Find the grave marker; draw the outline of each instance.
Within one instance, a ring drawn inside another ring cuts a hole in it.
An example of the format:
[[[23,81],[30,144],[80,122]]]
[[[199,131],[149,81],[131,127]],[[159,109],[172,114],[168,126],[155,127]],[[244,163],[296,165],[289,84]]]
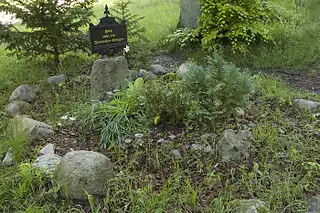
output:
[[[116,22],[115,18],[110,16],[110,14],[107,4],[105,7],[105,17],[101,18],[99,24],[97,25],[90,24],[89,33],[91,49],[92,54],[97,53],[101,55],[108,55],[110,56],[120,52],[127,46],[127,30],[125,22],[120,23],[120,24]]]

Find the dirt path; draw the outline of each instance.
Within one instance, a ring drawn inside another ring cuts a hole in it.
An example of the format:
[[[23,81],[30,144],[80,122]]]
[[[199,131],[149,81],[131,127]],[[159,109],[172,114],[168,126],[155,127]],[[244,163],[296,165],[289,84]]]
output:
[[[269,70],[267,71],[261,71],[261,73],[266,73],[274,76],[279,77],[285,81],[287,83],[295,88],[302,90],[307,90],[314,93],[319,94],[320,94],[320,78],[319,73],[316,73],[304,71],[293,73],[283,71],[273,70]]]

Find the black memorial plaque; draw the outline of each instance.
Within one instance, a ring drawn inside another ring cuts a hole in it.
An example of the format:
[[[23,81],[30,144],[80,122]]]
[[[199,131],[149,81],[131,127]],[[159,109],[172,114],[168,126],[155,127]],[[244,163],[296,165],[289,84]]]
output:
[[[106,4],[105,11],[105,16],[100,21],[98,25],[90,24],[89,33],[90,42],[91,46],[91,50],[92,54],[94,53],[98,53],[101,55],[112,55],[119,52],[123,51],[127,44],[127,30],[125,22],[120,24],[115,21],[115,18],[109,16],[109,10]]]

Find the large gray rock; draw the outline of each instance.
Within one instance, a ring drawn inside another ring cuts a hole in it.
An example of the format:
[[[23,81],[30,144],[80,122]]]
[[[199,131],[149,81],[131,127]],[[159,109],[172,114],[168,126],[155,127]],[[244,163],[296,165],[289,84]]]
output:
[[[236,200],[232,202],[232,206],[233,210],[232,212],[237,213],[259,213],[258,209],[265,208],[265,203],[262,201],[255,199],[250,199],[248,200]]]
[[[60,163],[57,168],[55,175],[55,183],[63,186],[63,191],[62,195],[63,197],[67,196],[72,199],[81,200],[86,200],[87,198],[85,191],[91,195],[100,196],[106,196],[106,185],[107,181],[114,177],[111,161],[107,157],[99,153],[94,152],[90,151],[73,151],[66,154],[62,159]]]
[[[7,152],[2,162],[2,165],[5,166],[9,166],[14,164],[14,158],[13,160],[14,151],[12,147],[10,147]]]
[[[7,109],[7,113],[12,117],[16,116],[15,115],[28,113],[31,109],[31,104],[30,104],[27,102],[19,100],[15,100],[8,104]]]
[[[15,135],[26,134],[30,140],[46,138],[50,137],[54,132],[51,126],[46,124],[45,123],[34,120],[25,116],[20,115],[16,115],[13,119],[12,123],[13,122],[14,131]]]
[[[295,99],[294,102],[295,103],[299,106],[300,109],[312,109],[320,107],[320,102],[317,102],[304,99]]]
[[[62,74],[58,75],[52,76],[47,79],[47,82],[52,85],[63,83],[67,80],[67,79],[66,75]]]
[[[20,86],[14,90],[12,94],[9,99],[9,103],[10,103],[15,100],[19,100],[24,101],[29,103],[34,102],[37,98],[40,90],[38,86],[34,86],[22,85]]]
[[[184,28],[197,28],[199,24],[198,25],[198,20],[200,16],[201,12],[201,6],[199,2],[199,0],[182,0],[180,11],[179,26],[179,27]]]
[[[43,170],[44,172],[53,176],[57,166],[57,164],[58,166],[61,160],[61,156],[59,156],[55,154],[47,154],[39,157],[34,161],[32,165],[37,168],[39,168]]]
[[[319,195],[317,196],[311,197],[308,201],[307,213],[319,213],[320,211],[320,197]]]
[[[103,100],[107,92],[107,91],[111,91],[118,88],[126,83],[126,79],[130,76],[130,73],[126,59],[122,56],[118,57],[103,58],[96,61],[95,60],[92,70],[90,78],[91,78],[91,96],[92,100]]]
[[[217,142],[217,150],[221,158],[221,161],[226,162],[238,162],[243,160],[247,158],[249,154],[251,144],[250,140],[252,136],[250,132],[246,130],[238,131],[240,132],[236,134],[234,130],[229,129],[224,131],[222,138]]]

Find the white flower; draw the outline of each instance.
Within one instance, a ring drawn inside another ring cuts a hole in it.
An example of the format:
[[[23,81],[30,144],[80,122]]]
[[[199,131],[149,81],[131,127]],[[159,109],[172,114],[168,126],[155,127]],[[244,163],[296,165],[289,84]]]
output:
[[[65,115],[63,116],[59,119],[66,120],[69,118],[68,115]]]
[[[68,121],[67,120],[75,121],[76,119],[76,117],[70,117],[67,115],[63,115],[65,116],[60,117],[60,119]]]
[[[76,120],[76,117],[69,117],[69,120],[74,121]]]
[[[128,53],[130,49],[128,45],[126,45],[125,49],[124,47],[124,52],[127,53]]]

